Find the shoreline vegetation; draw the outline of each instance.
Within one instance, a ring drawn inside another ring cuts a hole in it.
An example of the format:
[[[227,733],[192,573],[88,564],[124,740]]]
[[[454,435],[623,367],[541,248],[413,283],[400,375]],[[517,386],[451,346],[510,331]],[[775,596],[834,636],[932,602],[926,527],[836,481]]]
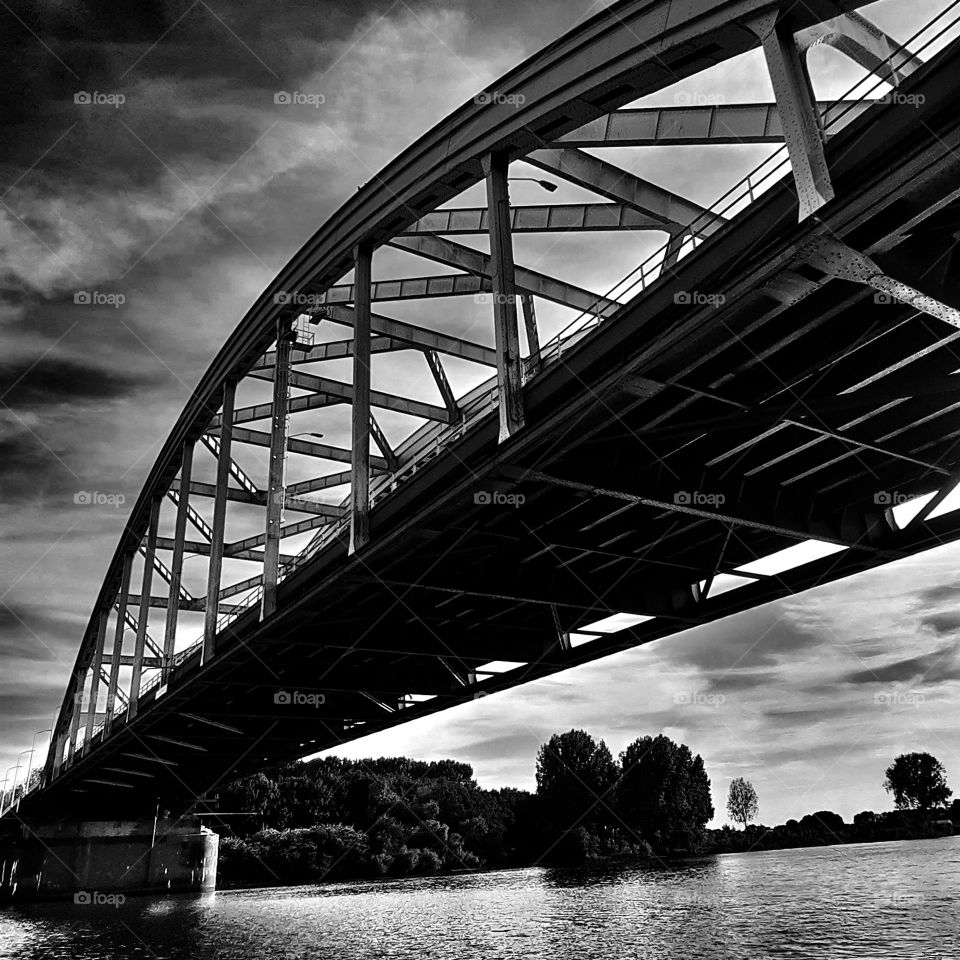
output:
[[[746,822],[743,829],[704,827],[714,815],[709,782],[700,757],[663,736],[639,738],[615,761],[604,743],[579,730],[553,736],[537,753],[537,791],[479,788],[470,765],[451,760],[427,762],[403,758],[351,761],[333,757],[293,763],[233,782],[219,791],[218,806],[225,816],[212,822],[221,835],[218,888],[229,889],[432,875],[527,866],[636,865],[683,857],[837,844],[941,837],[958,831],[960,800],[948,808],[902,809],[884,813],[862,812],[849,824],[832,811],[820,811],[771,827]]]

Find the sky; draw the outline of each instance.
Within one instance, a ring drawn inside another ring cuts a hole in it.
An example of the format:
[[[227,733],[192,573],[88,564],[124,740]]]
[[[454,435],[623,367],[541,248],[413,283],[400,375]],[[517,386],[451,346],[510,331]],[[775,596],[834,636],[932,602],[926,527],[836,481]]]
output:
[[[266,8],[231,0],[148,0],[142,3],[27,0],[0,8],[0,124],[0,331],[0,773],[16,763],[58,707],[91,607],[129,510],[170,427],[215,353],[266,284],[326,218],[399,151],[518,62],[600,8],[578,0],[315,2],[280,0]],[[532,787],[536,748],[553,732],[583,726],[617,753],[638,736],[663,732],[704,756],[721,824],[727,785],[736,775],[750,778],[759,792],[761,820],[774,822],[826,807],[845,815],[890,806],[881,786],[884,769],[900,751],[930,750],[960,784],[957,717],[958,547],[947,547],[358,741],[341,751],[346,755],[450,756],[472,763],[482,785]],[[517,260],[601,292],[635,266],[661,239],[640,234],[516,238]],[[707,204],[773,148],[732,146],[699,151],[675,148],[606,152],[607,159]],[[769,100],[773,94],[754,53],[650,98],[651,104]],[[839,96],[861,76],[837,52],[817,47],[810,60],[818,97]],[[389,371],[374,369],[374,384],[437,400],[423,370],[402,358]],[[465,308],[444,329],[492,344],[489,308]],[[903,0],[868,7],[869,16],[905,40]],[[377,255],[378,276],[430,273],[399,254]],[[429,326],[450,310],[431,304],[390,311]],[[568,319],[561,308],[546,308],[541,318],[548,336]],[[447,369],[458,390],[477,382],[476,373],[453,364]],[[515,203],[546,202],[534,184],[513,189]],[[927,0],[909,5],[910,17],[923,19],[940,6]],[[563,185],[551,201],[598,199]],[[313,103],[276,103],[280,92],[306,94]],[[404,426],[388,418],[383,427],[396,438]],[[93,490],[101,503],[76,503]],[[476,189],[457,204],[479,203]]]

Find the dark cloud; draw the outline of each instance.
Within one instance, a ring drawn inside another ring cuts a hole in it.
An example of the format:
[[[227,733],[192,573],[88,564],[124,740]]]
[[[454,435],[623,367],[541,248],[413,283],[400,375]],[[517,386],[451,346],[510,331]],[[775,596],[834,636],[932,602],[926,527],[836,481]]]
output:
[[[15,364],[0,364],[0,401],[9,408],[20,411],[47,407],[62,403],[89,400],[109,400],[123,397],[150,386],[142,377],[75,360],[42,357],[34,362],[26,361]]]
[[[952,633],[960,629],[960,611],[956,612],[947,612],[930,614],[922,618],[920,622],[921,626],[928,627],[934,631],[937,635]]]
[[[72,657],[72,648],[85,625],[80,619],[30,606],[9,606],[0,602],[0,657],[16,657],[41,662],[47,661],[66,662],[64,654]]]
[[[855,685],[881,683],[901,683],[910,681],[923,684],[933,684],[944,681],[960,679],[960,663],[957,662],[955,645],[951,644],[925,654],[855,671],[847,674],[842,678],[842,682]]]

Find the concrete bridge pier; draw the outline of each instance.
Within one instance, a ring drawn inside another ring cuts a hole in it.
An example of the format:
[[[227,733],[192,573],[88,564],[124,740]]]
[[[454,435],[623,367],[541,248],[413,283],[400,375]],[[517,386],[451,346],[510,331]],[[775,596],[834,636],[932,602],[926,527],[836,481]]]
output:
[[[120,903],[126,895],[154,892],[198,892],[214,890],[217,870],[219,836],[193,819],[167,820],[150,818],[145,820],[77,821],[35,824],[17,823],[0,835],[0,899],[21,901],[72,897],[77,904]]]

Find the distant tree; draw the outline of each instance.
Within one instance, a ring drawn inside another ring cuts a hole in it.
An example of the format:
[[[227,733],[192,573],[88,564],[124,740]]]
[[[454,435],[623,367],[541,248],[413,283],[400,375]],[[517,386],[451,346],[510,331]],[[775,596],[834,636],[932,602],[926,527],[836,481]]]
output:
[[[539,749],[536,766],[537,797],[541,802],[544,815],[555,827],[564,830],[577,826],[589,827],[609,822],[613,799],[610,794],[617,777],[617,769],[611,753],[603,741],[597,741],[584,730],[571,730],[565,733],[554,735]]]
[[[880,819],[876,813],[872,811],[861,811],[854,816],[853,820],[854,824],[873,824],[879,822]]]
[[[921,752],[898,755],[891,766],[886,769],[884,787],[887,792],[893,794],[897,809],[917,809],[925,813],[929,809],[945,804],[952,794],[952,790],[946,784],[945,771],[941,763],[929,753]]]
[[[727,811],[731,818],[745,828],[750,821],[756,818],[758,811],[758,799],[756,791],[751,782],[739,777],[731,781],[727,803]]]
[[[654,738],[647,736],[632,742],[620,756],[621,772],[617,790],[617,807],[621,820],[654,848],[696,846],[702,839],[704,826],[714,815],[709,782],[701,756],[694,757],[686,745],[676,743],[663,734]]]
[[[829,841],[841,841],[843,834],[844,822],[842,816],[832,811],[823,810],[803,816],[798,824],[801,832],[819,835]]]

